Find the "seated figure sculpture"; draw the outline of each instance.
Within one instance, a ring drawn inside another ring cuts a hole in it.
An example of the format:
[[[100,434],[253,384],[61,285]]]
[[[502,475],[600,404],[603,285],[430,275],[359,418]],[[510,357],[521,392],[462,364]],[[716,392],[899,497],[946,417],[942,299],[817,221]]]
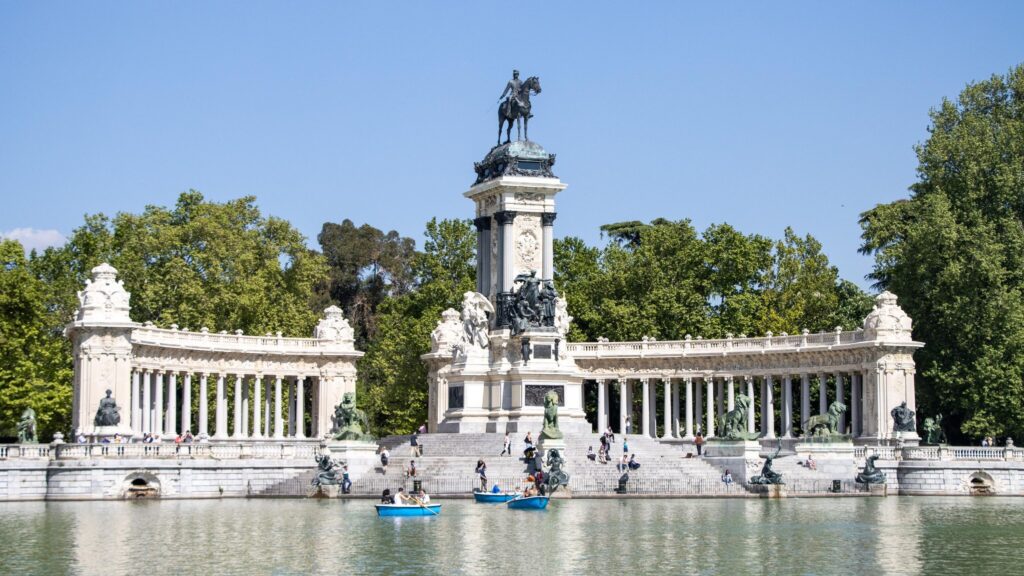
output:
[[[375,439],[369,432],[368,420],[364,411],[356,407],[355,394],[351,392],[346,392],[335,410],[334,417],[335,431],[334,440],[343,440],[369,441]]]
[[[120,422],[120,407],[117,406],[116,402],[112,397],[112,391],[108,389],[105,397],[100,400],[96,415],[94,421],[94,426],[117,426]]]

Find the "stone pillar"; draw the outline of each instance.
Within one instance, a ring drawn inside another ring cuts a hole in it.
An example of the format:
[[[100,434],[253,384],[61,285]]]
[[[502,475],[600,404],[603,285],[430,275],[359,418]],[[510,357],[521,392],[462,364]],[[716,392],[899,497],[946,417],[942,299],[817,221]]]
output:
[[[671,390],[671,379],[663,379],[663,427],[664,429],[661,437],[664,439],[672,438],[672,427]]]
[[[746,393],[749,399],[749,403],[747,409],[747,432],[752,434],[755,430],[754,413],[755,413],[754,398],[755,400],[754,391],[753,375],[745,375]]]
[[[783,388],[782,393],[783,397],[782,410],[782,430],[781,428],[782,437],[787,439],[792,438],[793,428],[792,391],[792,378],[790,374],[786,374],[783,379]]]
[[[843,376],[839,371],[834,374],[836,393],[836,401],[845,403],[845,393]],[[844,412],[840,416],[838,424],[838,431],[841,435],[846,433],[846,416]]]
[[[235,374],[233,408],[233,417],[232,438],[239,439],[243,437],[241,427],[242,421],[242,381],[243,379],[241,375]]]
[[[625,435],[626,431],[626,421],[628,413],[628,406],[627,381],[622,378],[618,379],[619,385],[620,424],[619,429],[620,434]]]
[[[705,378],[706,386],[706,432],[705,437],[710,438],[715,436],[714,409],[714,377]]]
[[[671,388],[672,404],[672,418],[673,422],[672,431],[672,436],[676,438],[682,437],[680,426],[681,415],[680,412],[680,396],[679,383],[676,381],[672,381]]]
[[[827,401],[827,378],[824,372],[818,372],[819,398],[819,414],[823,415],[827,413],[828,402]]]
[[[555,221],[557,214],[553,213],[544,213],[541,215],[542,225],[542,267],[543,269],[542,278],[546,280],[553,280],[553,222]]]
[[[167,396],[166,428],[165,432],[169,438],[177,436],[176,418],[177,410],[177,373],[172,371],[168,374],[167,383]]]
[[[692,378],[688,376],[685,380],[685,431],[684,438],[689,439],[693,438],[693,400],[692,396],[693,388]]]
[[[273,432],[272,427],[272,418],[271,413],[272,395],[269,383],[264,376],[262,383],[261,384],[265,389],[266,393],[264,394],[263,419],[264,426],[263,431],[263,436],[268,438],[272,436]]]
[[[154,403],[153,433],[159,436],[163,437],[163,399],[164,375],[162,371],[158,370],[154,372],[155,377],[154,390],[155,394]]]
[[[490,238],[491,220],[490,215],[474,219],[477,230],[477,292],[488,296],[490,289],[490,251],[491,242]]]
[[[727,410],[731,411],[735,409],[735,395],[733,375],[732,377],[731,375],[727,377],[726,376],[725,381],[727,385]]]
[[[862,432],[861,420],[862,384],[862,376],[858,371],[851,374],[851,405],[850,409],[851,419],[851,432],[853,437],[856,438],[860,436]]]
[[[192,374],[189,372],[184,375],[182,394],[181,419],[181,433],[192,432],[192,398],[191,394],[192,384]]]
[[[275,375],[275,388],[274,392],[275,396],[274,404],[275,408],[273,437],[279,439],[284,437],[284,427],[282,413],[282,379],[280,375]]]
[[[597,380],[597,416],[596,420],[597,432],[599,434],[603,434],[607,426],[607,415],[606,410],[607,408],[605,395],[606,393],[606,383],[602,380]]]
[[[501,211],[494,214],[496,222],[500,225],[499,233],[501,265],[499,269],[500,273],[499,278],[499,292],[511,292],[514,278],[514,241],[513,226],[514,220],[517,214],[515,211]]]
[[[651,396],[651,391],[648,378],[641,379],[642,393],[642,411],[641,415],[642,425],[642,433],[647,436],[652,436],[651,431],[651,420],[650,416]]]
[[[296,432],[295,436],[298,438],[305,438],[305,428],[304,411],[305,405],[304,385],[305,377],[301,376],[296,379]]]
[[[763,401],[765,412],[765,418],[763,427],[765,431],[764,437],[768,439],[775,439],[774,415],[773,382],[771,374],[764,377],[765,395]]]
[[[807,373],[801,373],[801,405],[800,422],[801,436],[803,436],[805,431],[804,427],[810,416],[810,375]]]
[[[241,399],[241,436],[243,439],[250,437],[250,393],[246,375],[242,375],[238,378],[241,382],[241,390],[242,394]]]
[[[208,427],[208,374],[204,372],[200,374],[199,402],[198,411],[199,416],[198,427],[198,434],[201,436],[209,436]]]
[[[228,438],[225,375],[218,372],[217,376],[215,406],[215,437],[219,439],[224,439]]]
[[[256,438],[262,438],[263,434],[261,418],[261,414],[263,410],[262,394],[263,378],[263,374],[257,374],[254,379],[253,384],[254,391],[253,408],[253,417],[252,436]]]
[[[150,370],[142,370],[142,433],[152,433],[152,416],[153,412],[152,401],[152,379]]]
[[[704,384],[703,379],[697,379],[701,381],[692,384],[695,390],[694,406],[693,409],[695,413],[695,420],[697,428],[704,432],[707,430],[701,424],[704,418],[705,406],[703,396]]]
[[[134,436],[141,435],[141,416],[142,412],[140,392],[140,375],[138,370],[132,370],[131,379],[131,417],[130,426]]]

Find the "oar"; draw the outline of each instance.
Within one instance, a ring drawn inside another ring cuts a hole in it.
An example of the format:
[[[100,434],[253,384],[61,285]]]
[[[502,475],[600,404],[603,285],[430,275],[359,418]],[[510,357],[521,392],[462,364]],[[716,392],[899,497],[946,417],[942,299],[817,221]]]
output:
[[[439,514],[438,513],[434,511],[426,505],[416,497],[412,497],[413,501],[415,502],[421,507],[425,509],[435,515]]]

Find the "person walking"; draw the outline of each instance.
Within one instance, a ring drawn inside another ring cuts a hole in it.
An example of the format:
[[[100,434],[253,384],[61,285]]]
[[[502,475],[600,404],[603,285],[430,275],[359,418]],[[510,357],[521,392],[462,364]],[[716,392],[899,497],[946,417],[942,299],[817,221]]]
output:
[[[410,435],[410,440],[411,456],[416,457],[421,457],[422,455],[421,447],[418,440],[419,431],[415,431]]]
[[[628,454],[629,450],[628,444],[628,440],[624,436],[623,443],[623,455],[624,457]]]
[[[388,449],[382,445],[380,453],[380,459],[382,467],[382,474],[386,475],[389,462],[390,455]]]
[[[512,456],[511,449],[511,441],[510,436],[508,432],[506,432],[503,442],[503,449],[499,456],[507,455],[510,457]]]
[[[480,482],[480,491],[485,493],[486,489],[487,480],[486,471],[486,465],[484,461],[480,459],[477,464],[476,471],[479,476]]]
[[[702,447],[704,443],[704,438],[701,432],[698,430],[695,436],[694,440],[694,444],[696,448],[697,456],[702,456]]]
[[[627,415],[625,422],[625,434],[631,434],[631,428],[632,430],[631,423],[631,417]]]
[[[343,494],[349,494],[351,488],[352,482],[351,482],[347,465],[342,467],[342,483],[341,488]]]

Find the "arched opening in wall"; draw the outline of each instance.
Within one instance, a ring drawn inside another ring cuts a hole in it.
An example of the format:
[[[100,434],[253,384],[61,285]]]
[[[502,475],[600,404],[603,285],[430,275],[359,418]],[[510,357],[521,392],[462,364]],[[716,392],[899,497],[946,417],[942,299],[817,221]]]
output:
[[[160,481],[154,474],[143,472],[137,472],[128,475],[124,480],[122,494],[124,499],[159,498],[160,494]]]
[[[968,490],[971,495],[977,495],[981,496],[988,495],[993,495],[996,493],[993,479],[987,472],[979,471],[974,473],[968,478],[967,485]]]

